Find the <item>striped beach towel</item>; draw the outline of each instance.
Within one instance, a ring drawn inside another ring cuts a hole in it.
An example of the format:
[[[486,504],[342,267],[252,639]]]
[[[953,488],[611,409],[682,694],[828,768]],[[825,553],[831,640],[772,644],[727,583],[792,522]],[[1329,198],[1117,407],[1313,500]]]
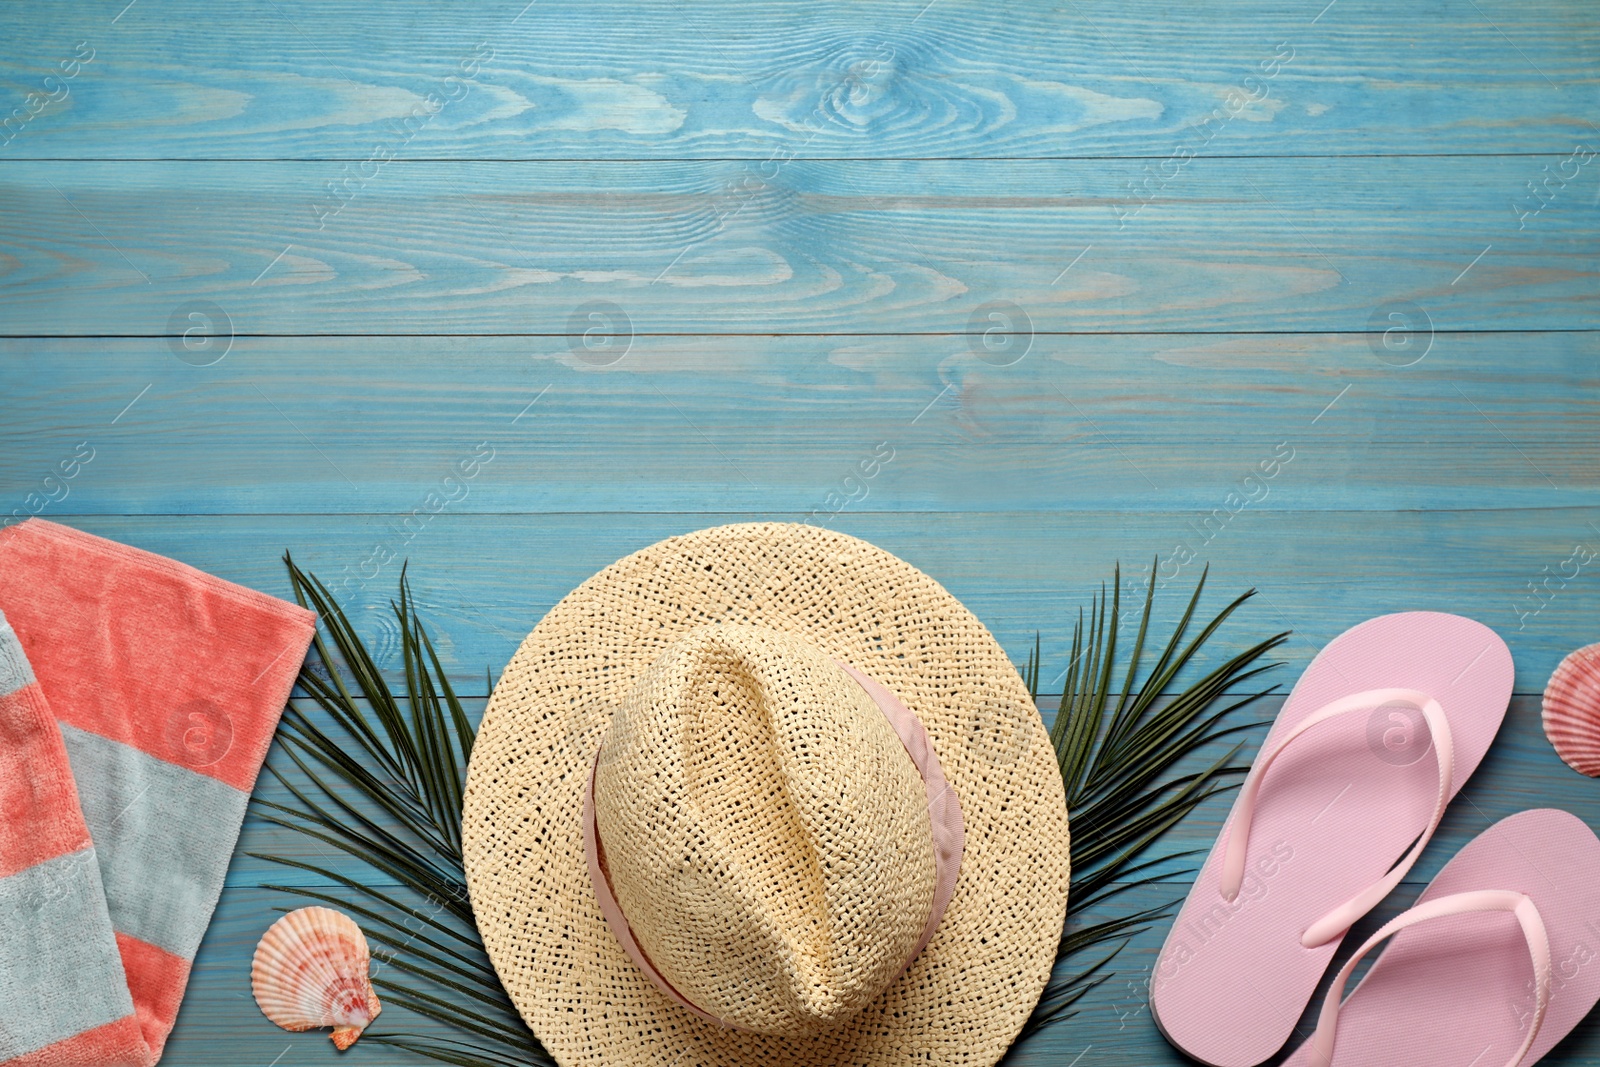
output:
[[[176,1017],[193,959],[217,902],[248,798],[313,632],[313,613],[164,558],[34,518],[0,533],[0,1067],[148,1067],[158,1060]]]

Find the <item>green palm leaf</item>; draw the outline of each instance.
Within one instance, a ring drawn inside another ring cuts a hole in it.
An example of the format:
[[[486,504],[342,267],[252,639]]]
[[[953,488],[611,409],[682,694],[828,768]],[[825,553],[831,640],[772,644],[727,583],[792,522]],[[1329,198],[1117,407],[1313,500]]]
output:
[[[285,557],[297,601],[317,611],[322,624],[298,684],[335,727],[327,731],[292,702],[277,738],[288,767],[266,768],[294,799],[292,804],[255,800],[262,821],[298,832],[375,870],[391,884],[381,889],[321,865],[285,857],[255,854],[259,858],[317,875],[347,892],[342,896],[317,887],[268,887],[346,910],[360,920],[380,965],[374,984],[385,1004],[453,1029],[457,1036],[377,1032],[362,1039],[462,1067],[553,1067],[555,1062],[524,1024],[502,988],[477,933],[465,884],[460,823],[465,769],[475,734],[414,607],[404,570],[397,602],[391,602],[399,628],[406,692],[395,695],[329,589]]]
[[[399,629],[406,692],[395,695],[330,590],[285,557],[296,599],[317,612],[322,622],[298,685],[334,725],[327,731],[292,702],[277,738],[288,767],[267,766],[294,803],[254,801],[262,821],[298,832],[374,870],[388,881],[381,889],[317,863],[253,853],[258,858],[320,876],[331,888],[268,886],[297,897],[342,908],[361,920],[379,962],[396,972],[373,980],[387,1004],[451,1029],[457,1036],[378,1031],[362,1039],[461,1067],[554,1067],[554,1060],[525,1026],[498,982],[475,927],[463,870],[460,813],[474,730],[415,611],[404,569],[394,610]],[[1170,876],[1155,873],[1175,857],[1141,858],[1158,838],[1243,769],[1231,765],[1233,752],[1199,770],[1182,770],[1186,757],[1239,729],[1222,726],[1228,714],[1264,694],[1229,695],[1272,665],[1258,662],[1288,637],[1282,633],[1250,647],[1173,692],[1180,674],[1252,590],[1237,598],[1189,637],[1206,578],[1203,574],[1175,630],[1149,669],[1140,676],[1152,616],[1155,564],[1121,686],[1113,691],[1121,607],[1120,570],[1108,598],[1103,587],[1075,628],[1061,705],[1050,734],[1066,786],[1073,833],[1072,910],[1058,947],[1058,964],[1070,964],[1047,987],[1022,1036],[1069,1016],[1082,998],[1112,977],[1111,966],[1130,937],[1171,912],[1177,901],[1086,926],[1075,919],[1120,893]],[[1037,637],[1024,676],[1037,703],[1042,665]],[[1078,958],[1097,948],[1105,950],[1081,966]]]
[[[1232,765],[1239,746],[1200,769],[1178,772],[1188,756],[1246,727],[1223,727],[1230,713],[1273,691],[1269,688],[1236,697],[1229,695],[1275,665],[1260,660],[1290,636],[1283,632],[1250,646],[1177,689],[1178,677],[1254,589],[1234,599],[1189,637],[1208,574],[1202,573],[1183,614],[1155,661],[1141,676],[1152,619],[1158,560],[1152,563],[1142,613],[1120,687],[1113,690],[1121,609],[1120,567],[1115,571],[1110,596],[1103,586],[1076,624],[1059,710],[1050,732],[1064,780],[1071,821],[1073,873],[1068,921],[1058,947],[1058,968],[1022,1032],[1023,1038],[1073,1014],[1075,1005],[1089,992],[1112,977],[1109,966],[1131,937],[1170,914],[1182,899],[1085,926],[1077,918],[1116,895],[1171,878],[1151,871],[1193,854],[1141,859],[1160,836],[1209,798],[1226,789],[1245,768]],[[1038,638],[1023,674],[1036,703],[1040,693],[1041,659]],[[1090,962],[1079,964],[1081,954],[1102,948]]]

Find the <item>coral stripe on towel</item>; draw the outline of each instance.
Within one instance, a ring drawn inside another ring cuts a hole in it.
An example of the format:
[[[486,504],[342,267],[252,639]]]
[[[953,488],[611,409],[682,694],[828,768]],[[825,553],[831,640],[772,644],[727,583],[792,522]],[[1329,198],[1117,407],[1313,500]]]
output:
[[[175,561],[42,520],[32,519],[0,532],[0,609],[6,613],[59,720],[250,792],[309,643],[314,616],[297,606],[221,580]]]
[[[117,933],[115,937],[136,1007],[140,1030],[151,1051],[151,1063],[159,1059],[184,992],[191,966],[191,962],[125,934]]]
[[[149,1062],[145,1044],[141,1039],[138,1021],[132,1014],[123,1018],[50,1045],[28,1054],[6,1061],[6,1067],[78,1067],[83,1064],[98,1067],[143,1067]]]
[[[90,836],[82,815],[62,738],[38,684],[32,682],[15,691],[0,696],[0,879],[45,861],[90,847]],[[15,645],[0,616],[0,645]]]

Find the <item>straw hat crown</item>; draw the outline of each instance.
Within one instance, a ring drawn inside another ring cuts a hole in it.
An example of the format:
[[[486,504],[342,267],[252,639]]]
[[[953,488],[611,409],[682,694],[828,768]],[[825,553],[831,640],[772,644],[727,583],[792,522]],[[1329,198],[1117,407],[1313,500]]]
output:
[[[594,772],[594,809],[604,873],[640,947],[663,977],[696,1006],[740,1028],[776,1036],[803,1037],[827,1032],[871,1004],[898,977],[931,912],[936,880],[934,848],[922,777],[884,714],[858,682],[821,648],[799,636],[757,626],[704,624],[681,635],[645,670],[615,711]]]

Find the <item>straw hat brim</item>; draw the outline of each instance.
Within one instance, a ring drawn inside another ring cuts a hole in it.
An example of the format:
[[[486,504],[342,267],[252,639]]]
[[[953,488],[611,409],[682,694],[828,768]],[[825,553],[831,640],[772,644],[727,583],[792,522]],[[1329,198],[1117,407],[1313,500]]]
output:
[[[992,1067],[1016,1037],[1048,980],[1065,917],[1070,869],[1068,823],[1062,781],[1048,736],[1023,682],[990,632],[943,587],[914,567],[857,538],[801,524],[755,523],[713,528],[659,542],[601,570],[556,605],[525,639],[495,688],[474,747],[466,786],[463,821],[465,868],[478,928],[503,985],[528,1025],[563,1067],[680,1064],[690,1067],[828,1067],[930,1064]],[[956,893],[934,938],[910,968],[870,1007],[824,1036],[797,1039],[748,1034],[703,1022],[667,998],[634,966],[607,927],[590,884],[581,834],[582,790],[614,707],[671,641],[690,628],[709,623],[742,623],[797,633],[887,685],[922,720],[963,809],[967,840]]]

